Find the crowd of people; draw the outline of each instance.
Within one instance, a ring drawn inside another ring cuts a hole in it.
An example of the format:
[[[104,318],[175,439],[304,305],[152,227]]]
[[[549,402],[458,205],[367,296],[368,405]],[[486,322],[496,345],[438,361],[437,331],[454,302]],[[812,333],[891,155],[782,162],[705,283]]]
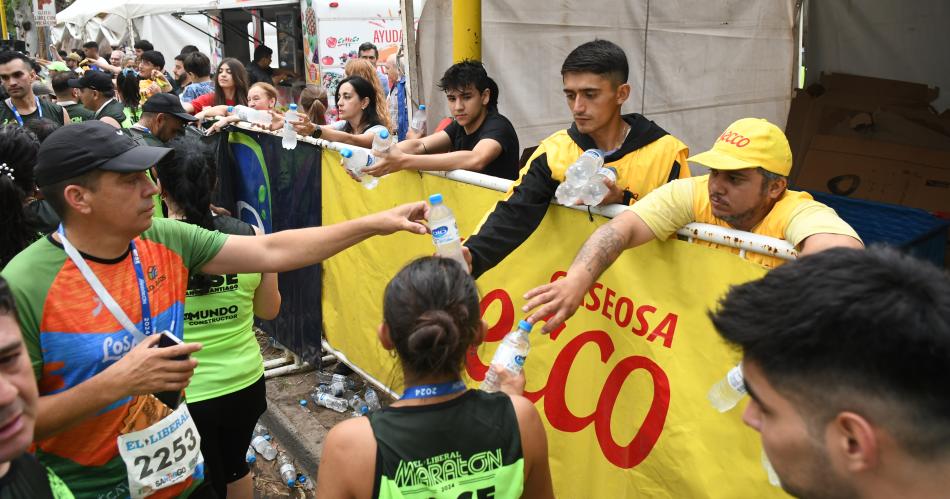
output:
[[[503,392],[472,391],[460,383],[465,355],[485,335],[475,280],[501,262],[536,231],[570,166],[587,150],[598,149],[615,175],[601,204],[625,204],[629,208],[596,231],[579,250],[565,277],[526,292],[523,313],[548,333],[573,315],[596,280],[627,249],[670,236],[689,222],[702,222],[786,240],[797,249],[801,260],[788,264],[770,254],[747,257],[770,270],[765,278],[733,288],[710,318],[724,339],[742,349],[745,384],[752,398],[743,419],[756,430],[787,491],[805,497],[869,497],[894,491],[915,497],[940,496],[950,462],[950,402],[940,376],[950,357],[950,277],[926,264],[885,249],[865,250],[859,235],[833,211],[787,185],[793,158],[782,130],[763,119],[737,117],[707,151],[690,157],[687,145],[641,114],[620,112],[631,93],[626,53],[610,41],[598,40],[577,46],[564,61],[560,73],[572,123],[541,141],[522,167],[516,127],[499,111],[499,87],[479,61],[463,60],[447,68],[438,83],[452,119],[433,130],[411,129],[405,82],[397,55],[380,62],[377,47],[364,43],[334,90],[334,114],[325,87],[308,84],[299,95],[298,134],[369,148],[378,132],[389,131],[398,142],[366,172],[377,177],[403,170],[468,170],[515,181],[462,246],[468,267],[434,256],[410,261],[386,287],[378,341],[398,359],[408,388],[403,398],[365,418],[348,419],[327,435],[317,484],[319,497],[398,497],[418,486],[437,498],[477,489],[489,496],[554,497],[545,433],[538,411],[523,395],[525,379],[497,369]],[[248,63],[227,57],[217,67],[196,47],[183,47],[168,74],[164,55],[142,39],[129,51],[115,50],[103,57],[94,41],[53,61],[37,61],[19,52],[0,52],[0,77],[5,95],[0,110],[0,354],[0,496],[14,490],[14,497],[254,497],[245,455],[255,424],[266,407],[262,357],[252,330],[254,317],[270,320],[280,313],[278,273],[316,264],[368,238],[399,232],[426,234],[427,203],[412,203],[339,224],[264,234],[211,204],[219,167],[216,158],[188,127],[217,118],[202,134],[221,131],[241,118],[238,105],[271,115],[271,130],[283,123],[280,83],[294,74],[271,68],[272,49],[259,45]],[[468,473],[471,482],[403,479],[406,465],[482,454],[497,456],[497,465],[483,473]],[[161,473],[132,452],[141,444],[128,435],[151,431],[169,437],[168,465],[184,468],[184,479],[156,491],[142,485]],[[688,162],[706,166],[710,174],[692,177]],[[702,242],[725,252],[737,249]]]

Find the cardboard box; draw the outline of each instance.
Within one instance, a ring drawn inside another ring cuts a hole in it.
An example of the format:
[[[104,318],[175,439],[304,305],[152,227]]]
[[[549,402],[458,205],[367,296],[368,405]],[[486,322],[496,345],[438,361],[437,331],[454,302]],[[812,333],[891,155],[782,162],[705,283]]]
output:
[[[950,151],[941,151],[879,141],[827,135],[816,135],[812,139],[795,184],[797,188],[826,192],[869,200],[891,203],[920,208],[931,211],[950,211]]]

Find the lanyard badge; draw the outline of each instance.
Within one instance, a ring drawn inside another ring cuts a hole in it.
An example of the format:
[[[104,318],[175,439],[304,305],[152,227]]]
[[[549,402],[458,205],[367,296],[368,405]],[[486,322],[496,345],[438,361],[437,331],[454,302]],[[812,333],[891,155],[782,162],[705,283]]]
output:
[[[12,98],[8,98],[6,101],[7,106],[10,108],[14,115],[14,117],[20,126],[24,126],[24,121],[21,115],[12,101]],[[39,118],[43,118],[43,114],[38,97],[34,97]]]
[[[456,381],[434,384],[420,385],[407,388],[400,400],[404,400],[422,398],[431,398],[458,393],[468,389],[463,381],[458,380]]]

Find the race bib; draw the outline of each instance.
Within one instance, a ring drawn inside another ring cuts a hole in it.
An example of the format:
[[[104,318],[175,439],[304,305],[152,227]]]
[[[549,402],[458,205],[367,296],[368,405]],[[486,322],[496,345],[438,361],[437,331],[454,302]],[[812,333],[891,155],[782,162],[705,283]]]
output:
[[[117,440],[119,451],[128,471],[129,490],[132,498],[143,498],[158,490],[187,480],[204,461],[200,451],[200,436],[185,403],[182,403],[176,410],[158,422],[144,429],[119,436]]]

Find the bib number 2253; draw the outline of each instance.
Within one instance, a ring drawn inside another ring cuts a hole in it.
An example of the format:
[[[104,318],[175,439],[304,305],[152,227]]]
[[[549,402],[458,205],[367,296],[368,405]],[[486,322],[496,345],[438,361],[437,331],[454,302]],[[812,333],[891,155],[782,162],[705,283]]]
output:
[[[160,421],[142,430],[119,436],[118,443],[120,454],[127,467],[130,492],[133,498],[145,497],[159,489],[165,488],[188,479],[203,461],[200,451],[200,437],[185,403],[181,404],[175,411]]]

